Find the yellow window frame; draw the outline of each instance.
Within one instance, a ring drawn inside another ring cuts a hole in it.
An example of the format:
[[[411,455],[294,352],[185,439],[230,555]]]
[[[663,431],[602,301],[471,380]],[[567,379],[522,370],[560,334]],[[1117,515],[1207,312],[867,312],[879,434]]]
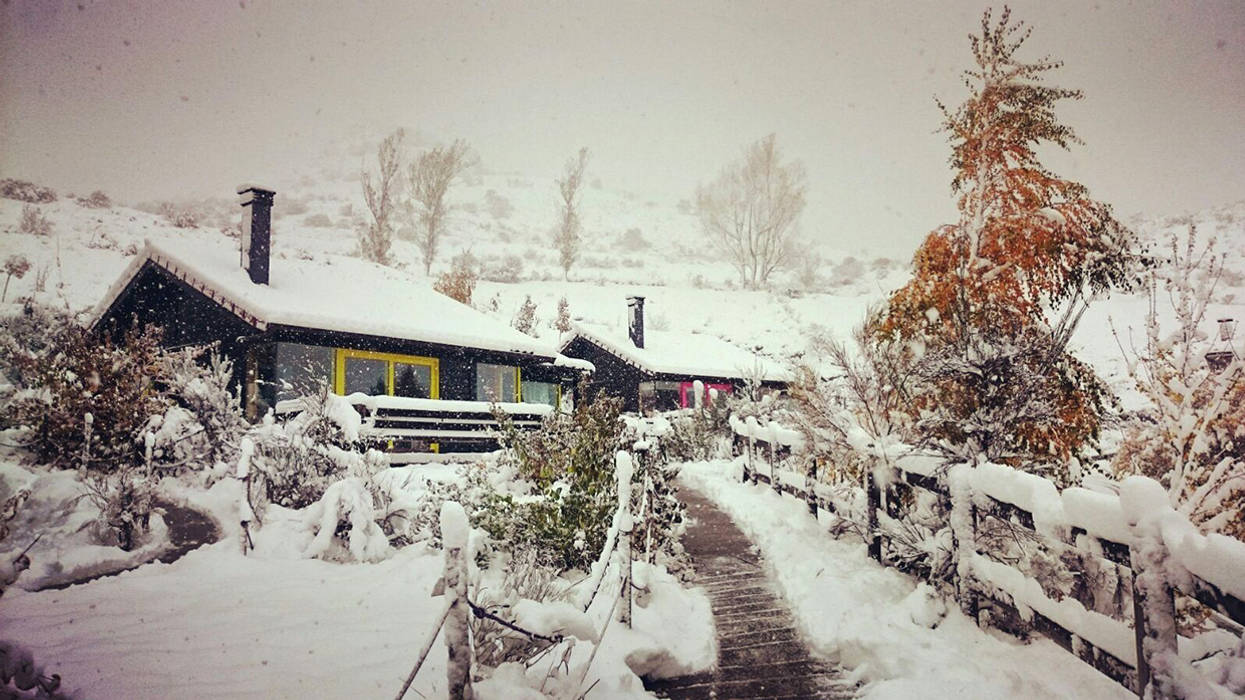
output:
[[[555,403],[553,407],[556,411],[561,410],[563,388],[561,382],[545,382],[542,380],[535,380],[541,383],[546,383],[553,384],[555,389]],[[516,368],[520,373],[517,379],[516,386],[516,402],[522,403],[522,392],[521,369]]]
[[[379,360],[386,361],[386,395],[393,395],[394,387],[394,364],[399,363],[429,366],[431,378],[430,398],[439,399],[439,358],[339,348],[335,350],[334,373],[334,392],[340,395],[345,393],[346,360],[350,358]]]

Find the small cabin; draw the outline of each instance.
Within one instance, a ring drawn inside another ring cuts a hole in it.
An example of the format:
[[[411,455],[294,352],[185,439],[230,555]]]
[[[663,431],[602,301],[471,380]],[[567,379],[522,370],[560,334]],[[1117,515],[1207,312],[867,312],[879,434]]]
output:
[[[490,415],[493,405],[525,417],[527,425],[566,402],[586,364],[562,356],[553,348],[393,270],[346,257],[317,262],[292,257],[271,258],[270,217],[275,192],[253,185],[238,189],[243,210],[241,243],[222,235],[149,242],[97,306],[93,328],[116,335],[136,323],[163,326],[166,347],[212,345],[231,361],[247,418],[257,420],[272,410],[279,412],[317,383],[327,381],[335,393],[345,396],[392,397],[396,400],[359,402],[361,412],[378,405],[408,424],[406,448],[412,451],[483,447],[480,440],[454,440],[496,426]]]
[[[593,391],[621,397],[624,411],[645,413],[698,406],[713,396],[733,393],[749,382],[758,383],[763,390],[783,390],[791,377],[786,369],[772,361],[709,334],[646,330],[644,318],[644,296],[627,297],[628,311],[628,328],[625,335],[595,324],[578,323],[564,336],[559,350],[563,355],[588,361],[595,367],[588,387]],[[704,396],[695,396],[698,384]]]

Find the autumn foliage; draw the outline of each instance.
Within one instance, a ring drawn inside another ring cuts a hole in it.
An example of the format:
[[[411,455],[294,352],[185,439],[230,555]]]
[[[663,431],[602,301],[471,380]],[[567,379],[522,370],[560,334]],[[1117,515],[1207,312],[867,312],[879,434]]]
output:
[[[1055,105],[1062,100],[1082,98],[1080,91],[1043,85],[1044,75],[1062,64],[1049,58],[1026,64],[1015,56],[1031,32],[1005,9],[995,24],[988,9],[983,16],[980,35],[970,36],[975,66],[963,75],[971,96],[954,111],[939,103],[952,147],[953,191],[958,197],[959,220],[930,232],[913,259],[913,279],[890,297],[888,308],[872,329],[879,339],[906,341],[927,387],[912,407],[926,438],[989,458],[1016,463],[1071,457],[1096,435],[1101,411],[1109,396],[1088,367],[1066,353],[1066,342],[1091,293],[1128,284],[1137,259],[1130,253],[1131,235],[1113,216],[1109,207],[1090,198],[1085,186],[1052,173],[1039,160],[1036,149],[1044,143],[1066,148],[1079,142],[1072,129],[1056,119]]]

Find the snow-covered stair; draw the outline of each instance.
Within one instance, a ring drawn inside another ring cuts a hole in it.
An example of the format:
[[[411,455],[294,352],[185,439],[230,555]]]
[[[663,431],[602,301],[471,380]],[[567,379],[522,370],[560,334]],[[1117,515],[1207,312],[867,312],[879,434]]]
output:
[[[693,560],[697,575],[696,582],[708,591],[716,625],[719,651],[716,669],[680,678],[649,682],[648,688],[660,696],[674,699],[693,698],[852,698],[857,687],[841,678],[837,668],[812,656],[801,639],[786,603],[774,590],[761,565],[753,545],[725,514],[697,492],[685,487],[680,494],[692,519],[684,543]]]

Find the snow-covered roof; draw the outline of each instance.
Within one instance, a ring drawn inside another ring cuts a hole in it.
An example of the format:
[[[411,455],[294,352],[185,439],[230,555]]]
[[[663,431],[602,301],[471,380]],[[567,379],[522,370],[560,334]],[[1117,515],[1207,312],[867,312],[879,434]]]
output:
[[[779,364],[709,334],[646,330],[644,334],[644,348],[637,348],[626,333],[602,326],[576,322],[571,332],[564,336],[561,347],[563,351],[576,337],[582,337],[646,372],[703,377],[743,378],[753,376],[758,372],[764,381],[790,381],[790,373]]]
[[[553,348],[471,308],[437,292],[421,282],[404,277],[402,273],[356,259],[344,258],[316,261],[274,257],[271,261],[270,285],[254,284],[240,265],[240,254],[235,242],[185,239],[156,242],[148,239],[143,250],[108,291],[95,309],[95,320],[102,318],[146,262],[157,264],[260,330],[274,324],[531,355],[553,360],[557,355]]]

